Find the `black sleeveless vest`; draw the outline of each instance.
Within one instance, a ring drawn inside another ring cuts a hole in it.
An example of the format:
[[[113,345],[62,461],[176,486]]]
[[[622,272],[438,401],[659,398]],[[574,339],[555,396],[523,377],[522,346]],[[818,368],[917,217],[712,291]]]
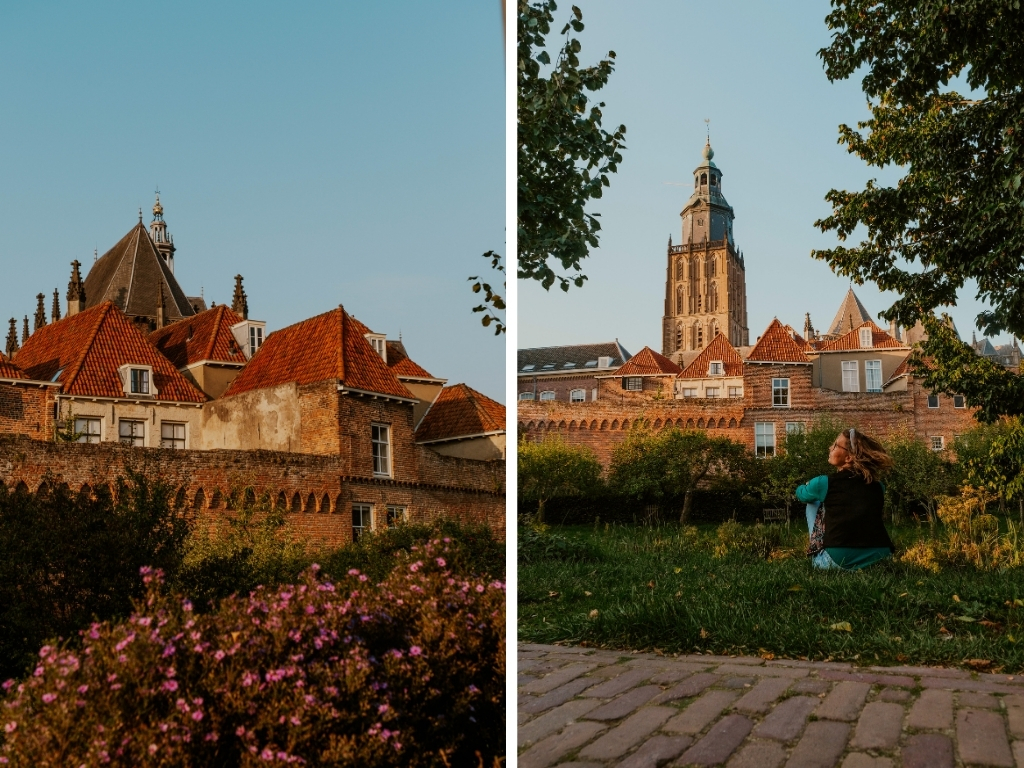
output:
[[[889,548],[892,552],[895,548],[883,524],[883,488],[878,481],[869,484],[864,481],[863,476],[850,470],[843,470],[828,478],[828,489],[824,504],[824,546],[844,548]]]

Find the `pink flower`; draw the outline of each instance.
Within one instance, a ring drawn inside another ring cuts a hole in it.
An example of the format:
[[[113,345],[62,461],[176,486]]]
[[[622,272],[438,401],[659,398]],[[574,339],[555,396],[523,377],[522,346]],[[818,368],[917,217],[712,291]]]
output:
[[[360,573],[358,569],[353,568],[348,571],[348,575],[355,576],[359,575],[359,573]]]
[[[414,646],[416,645],[410,647],[409,651],[410,655],[415,656],[420,656],[422,653],[422,649],[418,646]]]
[[[57,695],[52,693],[47,693],[42,695],[42,701],[47,704],[53,702],[57,697]]]
[[[43,675],[45,670],[41,665],[34,670],[34,676],[38,677]]]
[[[178,683],[174,680],[167,680],[161,685],[161,689],[170,692],[175,692],[178,688]]]
[[[122,654],[118,656],[118,662],[122,664],[125,664],[128,660],[126,655]]]
[[[16,721],[12,721],[5,724],[4,729],[6,733],[12,733],[17,729],[18,725]]]
[[[145,627],[150,625],[152,621],[150,617],[141,617],[137,620],[139,625]]]
[[[158,750],[158,746],[155,744],[151,743],[148,747],[148,753],[152,755],[155,755]]]
[[[203,719],[203,714],[202,712],[197,710],[197,711],[193,712],[191,716],[193,720],[198,722],[199,721]]]
[[[85,684],[82,685],[77,688],[77,692],[80,694],[85,694],[88,690],[89,686]]]
[[[225,656],[226,655],[224,651],[222,650],[217,650],[214,654],[214,658],[218,661],[222,660]]]
[[[438,557],[436,560],[437,565],[443,567],[446,565],[446,561],[442,558]]]
[[[45,645],[40,649],[39,654],[40,658],[45,659],[50,653],[53,650],[51,646]]]
[[[260,756],[262,760],[269,761],[274,759],[274,754],[272,750],[268,748],[266,748],[261,752]]]
[[[475,591],[479,593],[480,593],[484,592],[485,588],[482,584],[478,584],[477,586],[476,584]]]

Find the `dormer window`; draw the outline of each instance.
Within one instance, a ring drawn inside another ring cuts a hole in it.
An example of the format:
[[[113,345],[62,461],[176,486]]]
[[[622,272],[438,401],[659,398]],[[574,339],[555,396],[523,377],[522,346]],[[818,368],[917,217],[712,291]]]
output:
[[[231,330],[238,348],[229,350],[234,354],[241,350],[246,359],[250,359],[259,349],[263,344],[265,336],[265,323],[261,321],[245,320],[231,327]]]
[[[119,367],[123,390],[126,396],[133,397],[154,397],[157,393],[153,381],[152,367],[148,365],[132,364],[127,364]]]
[[[260,326],[252,325],[249,330],[250,339],[249,348],[249,358],[262,346],[264,329]]]
[[[364,336],[374,350],[386,364],[387,361],[386,346],[386,336],[382,334],[367,333]]]
[[[709,365],[708,376],[722,376],[724,372],[723,367],[723,361],[712,361]]]
[[[859,330],[859,340],[861,348],[873,348],[873,335],[870,327],[864,327]]]
[[[608,356],[602,356],[598,358],[598,368],[610,368],[612,365],[612,357]]]

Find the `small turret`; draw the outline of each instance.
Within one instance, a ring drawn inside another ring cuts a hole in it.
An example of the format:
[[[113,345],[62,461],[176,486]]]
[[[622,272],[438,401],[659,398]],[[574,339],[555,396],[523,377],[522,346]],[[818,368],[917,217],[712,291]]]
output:
[[[152,210],[154,218],[150,225],[150,235],[157,251],[166,263],[173,275],[174,269],[174,259],[175,247],[173,243],[173,238],[167,230],[167,226],[163,218],[163,209],[157,189],[155,203]]]
[[[22,346],[28,340],[29,336],[29,323],[28,316],[26,315],[23,322],[23,327],[21,340]]]
[[[59,293],[57,289],[54,289],[51,313],[51,322],[58,322],[61,318],[61,313],[59,299]]]
[[[12,317],[10,320],[10,324],[9,331],[6,338],[6,356],[9,358],[13,358],[19,348],[16,326],[16,320]]]
[[[33,333],[47,324],[44,303],[44,294],[37,294],[37,306],[34,320]]]
[[[67,299],[67,316],[70,317],[82,311],[85,306],[86,300],[86,296],[84,284],[80,272],[80,262],[75,260],[71,262],[72,270],[68,286]]]
[[[231,309],[244,319],[248,319],[248,311],[247,297],[242,284],[244,278],[239,274],[235,276],[235,285]]]

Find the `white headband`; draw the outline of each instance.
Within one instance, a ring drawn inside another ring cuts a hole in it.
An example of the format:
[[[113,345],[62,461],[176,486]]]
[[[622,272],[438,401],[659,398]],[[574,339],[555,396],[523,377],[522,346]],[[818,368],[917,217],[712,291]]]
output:
[[[849,431],[849,436],[851,447],[851,453],[855,453],[856,451],[855,430],[852,426]]]

